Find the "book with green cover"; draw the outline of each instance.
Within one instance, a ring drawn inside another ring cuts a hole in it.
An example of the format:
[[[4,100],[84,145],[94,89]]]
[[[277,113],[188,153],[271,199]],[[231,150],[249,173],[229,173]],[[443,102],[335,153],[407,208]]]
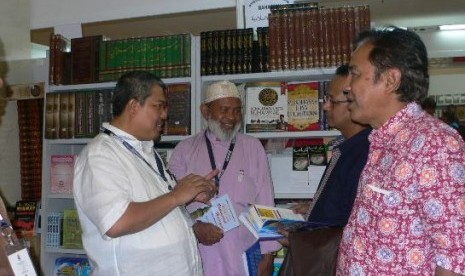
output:
[[[77,209],[65,209],[63,212],[63,248],[68,249],[83,249],[82,240],[82,232],[78,216]]]

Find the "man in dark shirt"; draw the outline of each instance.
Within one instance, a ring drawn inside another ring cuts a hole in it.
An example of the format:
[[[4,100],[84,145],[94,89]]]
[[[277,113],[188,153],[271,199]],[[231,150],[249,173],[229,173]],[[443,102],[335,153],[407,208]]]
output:
[[[337,129],[343,134],[332,141],[332,157],[324,173],[312,202],[299,204],[294,207],[294,212],[307,215],[308,220],[342,227],[346,225],[351,212],[357,191],[360,174],[366,164],[369,147],[368,136],[372,129],[351,120],[348,108],[348,101],[344,94],[343,88],[349,73],[347,66],[342,66],[337,69],[336,74],[330,83],[328,92],[325,97],[324,108],[329,126]],[[303,272],[307,275],[330,275],[334,273],[334,268],[339,241],[336,234],[323,234],[325,232],[309,231],[291,233],[290,239],[286,238],[279,241],[285,246],[289,246],[289,252],[278,275],[298,275]],[[287,237],[289,233],[282,230],[283,235]]]
[[[296,212],[308,215],[308,221],[322,222],[333,225],[345,226],[350,215],[357,190],[360,174],[365,165],[367,158],[369,145],[368,136],[372,129],[367,126],[359,124],[350,120],[350,114],[347,107],[348,103],[343,91],[344,84],[348,75],[348,67],[344,65],[338,68],[334,77],[330,83],[328,92],[323,106],[329,126],[337,129],[343,134],[332,142],[333,152],[331,160],[321,180],[313,201],[308,204],[299,204],[293,208]]]

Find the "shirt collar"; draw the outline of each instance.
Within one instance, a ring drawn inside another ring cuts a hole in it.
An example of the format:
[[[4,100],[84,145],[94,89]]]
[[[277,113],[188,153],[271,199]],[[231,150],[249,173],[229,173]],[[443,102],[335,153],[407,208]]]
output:
[[[224,145],[229,146],[229,145],[231,142],[231,140],[227,140],[223,141],[219,140],[211,130],[207,128],[206,133],[208,138],[212,144]],[[236,136],[237,138],[237,133]]]
[[[132,135],[108,123],[104,123],[103,122],[102,127],[107,129],[123,139],[133,147],[140,152],[143,152],[148,154],[152,152],[154,144],[154,142],[152,141],[141,141]]]
[[[404,108],[399,111],[393,116],[383,125],[379,128],[372,131],[369,137],[370,143],[378,143],[380,142],[385,143],[395,138],[395,137],[403,127],[403,125],[407,122],[412,118],[418,117],[423,115],[424,111],[422,110],[421,106],[414,102],[412,102],[407,104]]]
[[[360,142],[358,141],[365,140],[369,139],[367,138],[372,130],[369,126],[368,128],[364,129],[356,134],[347,139],[341,140],[343,141],[336,146],[337,147],[342,151],[344,151],[358,145]]]

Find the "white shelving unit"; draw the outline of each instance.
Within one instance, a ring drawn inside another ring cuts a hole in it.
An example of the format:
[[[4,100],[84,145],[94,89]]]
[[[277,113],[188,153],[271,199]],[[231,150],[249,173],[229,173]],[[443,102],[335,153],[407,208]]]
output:
[[[293,71],[287,71],[260,73],[226,75],[204,76],[199,76],[200,80],[197,85],[199,93],[196,94],[197,99],[195,100],[199,103],[203,102],[203,98],[204,92],[210,84],[218,81],[227,80],[237,84],[257,82],[268,82],[272,81],[287,82],[298,82],[321,81],[326,81],[331,79],[335,72],[336,68],[314,68],[316,69]],[[272,139],[277,138],[284,139],[307,138],[317,138],[334,137],[340,135],[340,132],[335,130],[328,131],[312,131],[290,132],[273,132],[251,133],[246,133],[259,139]],[[275,198],[278,199],[282,198],[291,199],[313,198],[313,193],[309,192],[305,193],[299,192],[294,192],[290,191],[285,193],[275,193]],[[198,118],[202,118],[198,107],[196,110]],[[289,162],[289,166],[291,166],[292,156],[290,156]],[[274,183],[275,187],[282,184]],[[201,121],[197,123],[201,125]],[[273,154],[271,154],[271,158],[273,158]]]
[[[72,195],[63,195],[51,194],[50,189],[50,178],[51,156],[58,154],[67,154],[78,155],[88,142],[92,140],[91,138],[79,138],[77,139],[43,139],[42,180],[42,197],[41,226],[42,230],[41,241],[41,247],[40,268],[44,275],[53,275],[54,264],[56,259],[63,256],[69,256],[84,255],[86,251],[82,250],[46,247],[46,243],[48,225],[47,216],[53,212],[61,212],[67,208],[75,208],[74,200]],[[197,50],[196,45],[192,36],[191,41],[191,77],[162,79],[167,84],[179,84],[186,83],[191,84],[191,133],[195,133],[197,129],[197,120],[195,110],[197,106],[194,95],[196,88],[197,71],[195,57]],[[45,85],[46,96],[50,93],[66,92],[91,90],[100,89],[113,89],[117,82],[104,82],[102,83],[97,83],[73,85]],[[161,140],[165,142],[175,141],[179,141],[189,136],[163,136]]]
[[[321,81],[330,79],[334,73],[335,68],[315,69],[307,70],[229,75],[211,76],[200,76],[199,68],[200,64],[200,37],[193,37],[191,51],[191,77],[163,79],[166,84],[191,83],[191,133],[194,134],[200,131],[202,127],[202,117],[199,108],[202,98],[203,92],[209,84],[222,80],[228,80],[238,84],[242,83],[264,81]],[[46,248],[47,215],[52,212],[59,212],[66,208],[75,208],[73,197],[69,195],[56,195],[50,193],[50,156],[56,154],[72,154],[77,155],[92,138],[80,138],[78,139],[43,139],[42,204],[42,225],[41,250],[41,269],[45,275],[52,275],[55,261],[59,257],[66,255],[80,255],[85,254],[84,250],[77,250],[58,248]],[[260,139],[283,138],[333,137],[339,135],[339,131],[308,131],[304,132],[255,133],[249,134]],[[46,94],[59,92],[113,88],[117,82],[51,86],[46,84]],[[276,198],[294,198],[311,197],[313,194],[289,193],[276,194]],[[189,136],[162,136],[162,142],[179,141]]]

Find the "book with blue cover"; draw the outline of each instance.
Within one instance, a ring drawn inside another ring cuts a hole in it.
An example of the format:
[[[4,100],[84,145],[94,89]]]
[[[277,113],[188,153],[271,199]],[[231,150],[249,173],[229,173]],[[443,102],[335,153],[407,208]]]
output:
[[[263,255],[261,251],[260,243],[257,241],[250,247],[244,252],[242,256],[246,273],[247,276],[254,276],[258,275],[258,267],[260,262],[263,257]]]
[[[54,269],[53,276],[91,276],[91,268],[88,259],[85,257],[61,257],[56,259]]]
[[[291,209],[282,208],[253,204],[249,206],[247,212],[240,213],[239,219],[246,228],[259,240],[276,240],[284,237],[279,232],[280,228],[286,231],[291,231],[299,229],[314,229],[332,226],[325,223],[307,221],[301,214],[294,213]]]

